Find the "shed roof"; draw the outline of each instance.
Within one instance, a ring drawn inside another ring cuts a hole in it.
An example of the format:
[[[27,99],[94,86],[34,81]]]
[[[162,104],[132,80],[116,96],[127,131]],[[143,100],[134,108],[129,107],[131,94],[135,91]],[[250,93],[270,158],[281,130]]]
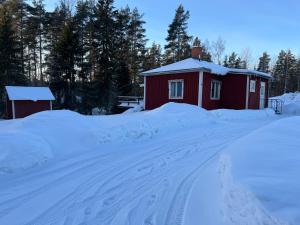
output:
[[[49,87],[35,87],[15,86],[6,86],[6,91],[8,95],[9,100],[30,100],[34,101],[43,100],[55,100],[55,99]]]
[[[224,76],[225,75],[235,73],[233,74],[238,74],[255,75],[267,78],[271,78],[270,74],[254,70],[242,69],[229,68],[209,62],[208,62],[193,58],[190,58],[164,66],[154,69],[147,71],[141,73],[141,75],[146,76],[158,75],[163,74],[167,74],[177,72],[202,71],[206,71],[215,74]]]

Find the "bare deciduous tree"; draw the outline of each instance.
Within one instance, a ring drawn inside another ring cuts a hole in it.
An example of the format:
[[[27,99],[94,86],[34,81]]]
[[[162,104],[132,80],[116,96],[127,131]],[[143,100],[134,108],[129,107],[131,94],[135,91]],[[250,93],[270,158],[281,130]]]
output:
[[[225,50],[225,41],[220,37],[216,40],[218,41],[213,42],[211,46],[213,55],[214,61],[220,65],[221,65],[222,57],[223,54]]]
[[[254,65],[253,62],[252,52],[251,52],[250,48],[246,48],[242,50],[240,56],[241,59],[243,64],[244,64],[244,68],[248,68],[251,66],[249,65]]]

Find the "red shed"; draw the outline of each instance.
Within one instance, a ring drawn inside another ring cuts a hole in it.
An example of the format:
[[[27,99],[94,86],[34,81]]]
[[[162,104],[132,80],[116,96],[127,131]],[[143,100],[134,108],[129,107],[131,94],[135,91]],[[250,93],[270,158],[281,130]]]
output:
[[[48,87],[34,87],[12,86],[5,86],[7,95],[6,102],[6,118],[11,119],[19,118],[23,118],[34,113],[47,110],[52,110],[52,100],[56,100]]]
[[[229,68],[212,63],[200,60],[199,56],[202,50],[196,47],[192,51],[192,57],[181,61],[144,72],[140,75],[144,76],[144,102],[146,110],[154,109],[168,102],[176,102],[197,105],[206,109],[218,109],[222,108],[233,109],[261,109],[267,106],[268,92],[268,82],[272,75],[254,70]]]

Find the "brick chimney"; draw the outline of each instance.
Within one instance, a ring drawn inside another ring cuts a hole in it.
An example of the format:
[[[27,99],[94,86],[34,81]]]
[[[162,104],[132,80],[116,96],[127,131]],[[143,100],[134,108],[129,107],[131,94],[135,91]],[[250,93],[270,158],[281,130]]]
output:
[[[201,58],[202,52],[202,48],[199,46],[196,46],[192,47],[191,53],[192,57],[192,58],[199,59]]]

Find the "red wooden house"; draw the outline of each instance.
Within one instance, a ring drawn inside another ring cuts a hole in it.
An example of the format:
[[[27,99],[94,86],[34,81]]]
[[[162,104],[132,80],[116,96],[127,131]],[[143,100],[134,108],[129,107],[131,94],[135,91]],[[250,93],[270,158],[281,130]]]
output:
[[[37,112],[48,110],[52,110],[52,100],[56,100],[48,87],[34,87],[12,86],[6,86],[5,88],[7,93],[6,104],[6,113],[5,117],[8,119],[22,118]]]
[[[260,109],[267,106],[268,92],[268,82],[272,75],[254,70],[228,68],[208,62],[199,60],[201,52],[201,48],[195,47],[192,50],[192,57],[175,63],[151,70],[143,72],[144,80],[144,102],[146,110],[154,109],[168,102],[186,103],[200,106],[206,109],[218,109],[222,108],[231,109]]]

